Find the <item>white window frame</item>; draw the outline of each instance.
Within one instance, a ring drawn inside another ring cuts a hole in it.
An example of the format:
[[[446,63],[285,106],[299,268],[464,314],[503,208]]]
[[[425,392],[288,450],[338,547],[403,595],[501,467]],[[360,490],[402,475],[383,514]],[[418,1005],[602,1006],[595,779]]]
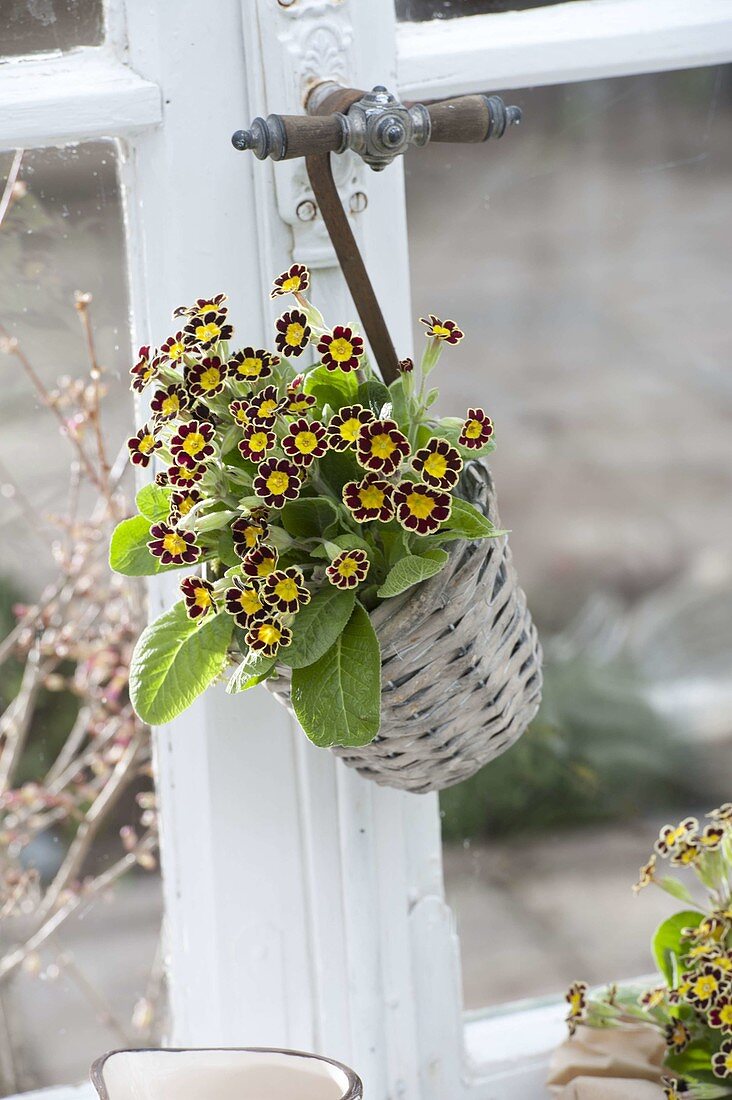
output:
[[[365,1079],[368,1100],[527,1100],[542,1096],[547,1053],[561,1035],[561,1005],[463,1016],[457,934],[444,898],[437,796],[412,796],[376,787],[311,745],[262,689],[237,698],[212,691],[170,727],[155,732],[173,1025],[170,1041],[178,1045],[280,1045],[319,1050],[352,1064]],[[119,140],[125,198],[133,333],[138,344],[153,341],[166,332],[172,307],[206,291],[228,291],[238,329],[253,341],[266,339],[274,315],[263,289],[293,255],[314,268],[319,298],[330,317],[353,314],[320,222],[301,222],[296,211],[308,188],[300,165],[262,165],[229,149],[229,133],[259,113],[300,111],[307,84],[318,76],[339,78],[358,87],[387,82],[407,98],[427,98],[706,65],[732,60],[731,0],[582,0],[530,11],[396,26],[392,0],[189,0],[108,0],[105,45],[0,63],[0,149],[46,146],[110,137]],[[338,169],[342,191],[364,191],[369,207],[353,219],[397,345],[406,354],[410,340],[407,241],[402,167],[374,176],[352,162]],[[150,587],[153,614],[171,597],[176,582],[164,577]],[[34,1095],[52,1100],[83,1100],[89,1089],[58,1088]]]

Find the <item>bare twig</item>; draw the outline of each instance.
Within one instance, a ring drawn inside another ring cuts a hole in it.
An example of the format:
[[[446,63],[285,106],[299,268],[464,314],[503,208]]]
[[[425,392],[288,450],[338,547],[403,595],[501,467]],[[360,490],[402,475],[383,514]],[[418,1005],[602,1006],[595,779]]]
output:
[[[0,199],[0,228],[11,206],[16,194],[16,185],[24,154],[24,149],[18,149],[15,153],[2,195]]]

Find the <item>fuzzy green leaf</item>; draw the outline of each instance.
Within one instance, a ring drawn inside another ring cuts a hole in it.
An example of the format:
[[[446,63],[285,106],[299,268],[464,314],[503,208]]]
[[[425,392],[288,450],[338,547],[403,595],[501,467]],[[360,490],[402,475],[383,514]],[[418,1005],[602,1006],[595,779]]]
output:
[[[424,556],[408,555],[396,562],[389,572],[384,582],[377,591],[377,595],[382,598],[390,598],[398,595],[414,585],[418,584],[440,572],[448,560],[449,556],[447,552],[437,548],[426,552]]]
[[[334,643],[351,617],[355,602],[355,593],[329,586],[314,593],[309,604],[304,605],[298,612],[292,625],[293,639],[290,646],[279,650],[278,662],[294,669],[307,667],[322,657]]]
[[[282,525],[291,536],[298,538],[322,537],[328,533],[338,521],[338,507],[335,502],[327,497],[302,497],[298,499],[287,502],[282,509],[281,516]]]
[[[369,379],[358,387],[357,396],[358,402],[377,416],[380,414],[382,408],[387,404],[391,404],[392,398],[389,389],[379,379]]]
[[[186,567],[181,565],[163,565],[160,560],[150,553],[147,544],[150,539],[151,521],[142,515],[138,515],[120,522],[115,529],[110,542],[109,561],[110,566],[115,572],[128,576],[149,576]]]
[[[171,491],[152,482],[143,486],[136,495],[136,504],[139,512],[152,522],[157,522],[165,519],[169,516]]]
[[[328,392],[336,391],[340,396],[337,407],[354,402],[357,396],[359,383],[355,372],[346,372],[340,369],[331,371],[321,365],[313,369],[307,373],[303,387],[305,393],[313,393],[317,398],[316,387],[322,386],[327,387]],[[335,407],[333,400],[328,396],[328,403]]]
[[[654,958],[657,966],[669,986],[673,986],[675,982],[675,972],[680,969],[679,960],[683,953],[682,944],[681,929],[687,927],[694,927],[699,924],[702,916],[697,910],[685,910],[675,914],[660,924],[655,931],[651,945]]]
[[[507,532],[497,529],[474,505],[457,497],[453,497],[451,515],[442,525],[435,536],[429,536],[436,541],[446,541],[458,538],[472,540],[499,536]]]
[[[364,472],[357,462],[352,451],[338,452],[330,450],[319,462],[319,472],[337,497],[340,499],[343,487],[348,482],[352,480],[360,480]]]
[[[347,624],[335,643],[316,663],[306,668],[294,669],[292,677],[292,701],[294,710],[307,736],[318,746],[327,747],[334,745],[365,745],[374,739],[380,726],[381,678],[381,662],[379,644],[367,612],[358,602]]]
[[[257,685],[268,677],[276,662],[274,658],[269,658],[250,653],[237,667],[230,679],[226,688],[227,693],[232,694],[239,693]]]
[[[179,601],[143,631],[135,647],[130,668],[130,695],[134,708],[141,719],[153,725],[165,724],[182,712],[222,673],[228,660],[228,649],[233,629],[233,619],[223,612],[198,621],[187,618],[184,602]]]

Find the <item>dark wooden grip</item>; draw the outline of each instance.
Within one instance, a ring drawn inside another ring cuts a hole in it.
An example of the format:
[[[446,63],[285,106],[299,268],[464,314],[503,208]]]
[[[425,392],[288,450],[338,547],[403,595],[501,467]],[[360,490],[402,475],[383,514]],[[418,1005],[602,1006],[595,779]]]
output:
[[[287,136],[285,153],[281,159],[285,160],[324,153],[342,151],[344,140],[343,124],[339,115],[333,114],[326,116],[281,116]]]
[[[488,137],[492,116],[486,97],[481,95],[468,95],[427,105],[431,121],[431,129],[430,142],[470,143],[484,141]]]

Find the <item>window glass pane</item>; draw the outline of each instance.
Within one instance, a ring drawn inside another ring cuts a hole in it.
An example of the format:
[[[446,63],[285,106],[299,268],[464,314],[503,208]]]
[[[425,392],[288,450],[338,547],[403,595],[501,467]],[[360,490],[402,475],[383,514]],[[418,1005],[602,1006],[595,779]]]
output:
[[[731,70],[718,68],[513,92],[505,98],[524,107],[524,125],[494,145],[428,148],[407,158],[414,313],[454,317],[467,334],[442,376],[442,412],[460,416],[469,405],[483,404],[497,424],[498,448],[491,461],[517,568],[547,652],[544,705],[530,732],[506,755],[442,797],[447,885],[461,933],[468,1007],[559,991],[575,977],[597,982],[650,971],[649,936],[659,916],[674,906],[659,890],[634,899],[628,891],[664,820],[709,809],[732,794],[732,602],[729,321],[731,226],[729,216]]]
[[[479,14],[491,14],[509,11],[519,11],[550,6],[567,0],[395,0],[397,17],[401,21],[419,22],[435,19],[446,19]]]
[[[57,50],[66,50],[76,46],[98,45],[102,41],[104,25],[102,0],[2,0],[2,35],[0,39],[0,54],[5,57]]]
[[[117,485],[115,461],[134,423],[128,376],[129,356],[123,230],[114,144],[96,143],[71,148],[25,152],[12,194],[6,183],[16,161],[11,153],[0,157],[0,194],[12,199],[0,226],[0,532],[0,724],[0,976],[0,1068],[3,1094],[83,1079],[94,1055],[113,1047],[154,1043],[160,1024],[159,1010],[151,1014],[146,998],[160,1007],[159,973],[154,967],[161,922],[147,733],[132,718],[127,697],[126,664],[144,606],[144,593],[122,581],[112,582],[105,558],[112,509],[123,515],[130,484],[123,480],[109,510],[100,506],[101,493],[77,474],[84,453],[98,475],[100,441],[110,466],[109,485]],[[83,319],[90,319],[100,380],[90,371]],[[46,936],[49,914],[63,913],[55,932]],[[95,818],[89,841],[81,841],[80,825]],[[86,414],[95,407],[97,380],[101,396],[101,419]],[[38,388],[51,395],[57,417],[39,399]],[[10,652],[1,642],[13,635],[17,644]],[[30,937],[40,933],[38,944],[27,950]],[[108,810],[97,800],[108,792]]]

